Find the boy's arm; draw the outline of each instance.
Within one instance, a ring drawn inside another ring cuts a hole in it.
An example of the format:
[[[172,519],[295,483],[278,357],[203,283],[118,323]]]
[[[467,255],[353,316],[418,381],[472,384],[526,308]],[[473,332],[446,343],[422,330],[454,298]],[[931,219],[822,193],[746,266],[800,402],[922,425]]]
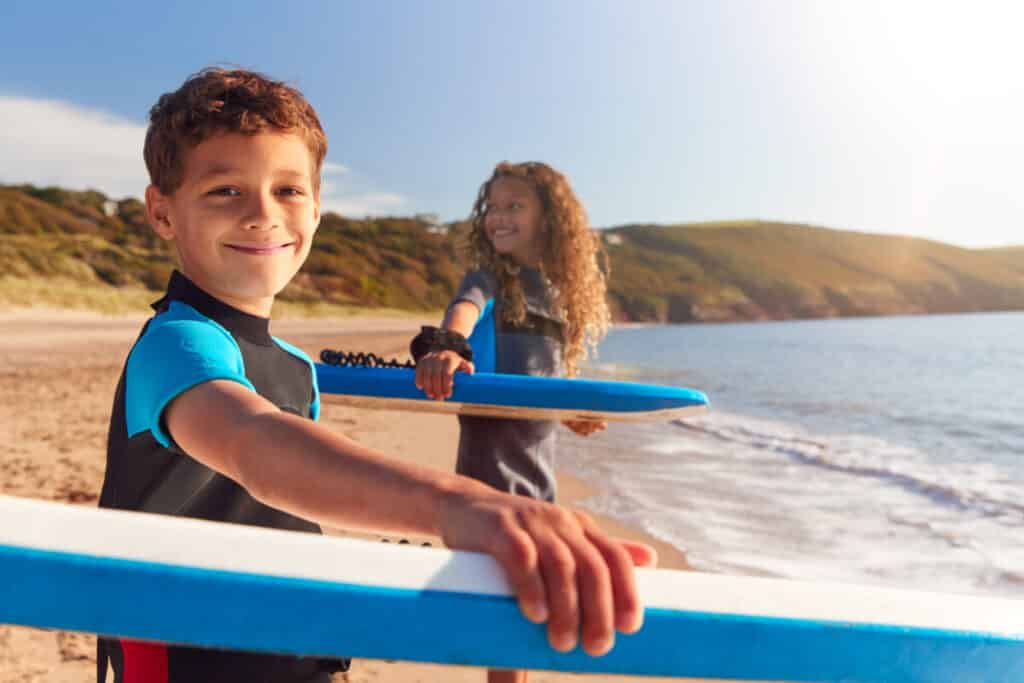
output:
[[[452,392],[454,372],[460,371],[472,374],[475,369],[472,363],[464,359],[454,351],[429,352],[416,363],[416,386],[425,392],[429,398],[440,400],[449,398]],[[443,329],[455,331],[467,338],[472,333],[480,314],[478,307],[470,301],[461,300],[450,307],[446,313],[441,325]]]
[[[193,458],[236,481],[260,502],[326,525],[372,527],[413,534],[440,535],[449,547],[490,553],[503,567],[525,616],[534,621],[547,621],[549,641],[557,650],[570,650],[580,637],[588,654],[603,654],[612,646],[615,630],[633,632],[643,620],[631,566],[653,563],[653,550],[643,545],[618,542],[603,534],[587,516],[539,501],[504,494],[467,478],[390,459],[310,421],[284,412],[237,382],[214,379],[182,392],[164,411],[165,425],[176,443]]]

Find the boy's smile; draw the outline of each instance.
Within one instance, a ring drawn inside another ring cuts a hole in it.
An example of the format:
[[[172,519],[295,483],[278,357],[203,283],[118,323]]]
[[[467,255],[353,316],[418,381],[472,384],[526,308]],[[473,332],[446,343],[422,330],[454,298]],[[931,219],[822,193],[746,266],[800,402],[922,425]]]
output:
[[[318,187],[315,181],[312,155],[302,137],[281,132],[267,132],[254,135],[227,133],[209,138],[187,152],[182,183],[169,197],[151,185],[146,194],[150,220],[158,235],[175,241],[184,274],[202,289],[240,310],[256,315],[269,316],[274,297],[290,281],[307,257],[320,216]]]
[[[503,176],[494,180],[489,187],[487,197],[487,208],[484,225],[487,236],[498,253],[510,256],[522,265],[532,267],[541,261],[541,235],[542,213],[539,198],[531,186],[525,181],[515,177]]]

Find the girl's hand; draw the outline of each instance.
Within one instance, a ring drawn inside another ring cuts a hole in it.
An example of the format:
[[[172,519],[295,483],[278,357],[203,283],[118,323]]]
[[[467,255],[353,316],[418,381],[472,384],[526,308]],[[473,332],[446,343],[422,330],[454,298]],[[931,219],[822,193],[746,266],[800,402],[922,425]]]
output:
[[[437,400],[445,400],[451,396],[453,384],[453,375],[457,371],[473,374],[475,369],[473,363],[464,359],[454,351],[446,350],[437,352],[432,352],[420,358],[416,366],[415,385],[420,389],[424,391],[429,398]]]
[[[646,545],[612,538],[605,534],[590,517],[582,513],[528,498],[489,491],[481,493],[454,493],[441,506],[440,531],[446,545],[452,548],[487,552],[502,566],[526,618],[537,623],[546,623],[549,642],[554,649],[565,653],[581,643],[585,652],[593,657],[603,655],[613,646],[616,632],[633,633],[641,627],[643,608],[635,582],[634,566],[653,566],[657,560],[655,551]]]
[[[583,436],[588,436],[596,432],[605,430],[607,426],[606,421],[588,420],[566,420],[561,423],[578,435]]]

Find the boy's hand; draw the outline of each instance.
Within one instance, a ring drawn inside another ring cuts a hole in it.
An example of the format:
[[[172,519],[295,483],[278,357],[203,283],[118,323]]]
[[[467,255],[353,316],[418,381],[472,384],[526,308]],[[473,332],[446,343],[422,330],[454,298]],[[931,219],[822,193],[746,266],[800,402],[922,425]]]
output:
[[[657,559],[654,550],[646,545],[615,540],[604,534],[588,516],[568,509],[527,498],[492,492],[470,495],[451,495],[441,507],[442,536],[448,547],[486,552],[496,559],[504,570],[525,616],[536,623],[547,622],[549,643],[558,651],[570,651],[581,640],[585,651],[592,656],[603,655],[613,647],[616,630],[629,634],[641,628],[643,614],[636,587],[633,566],[652,566]]]
[[[596,432],[605,430],[607,426],[606,421],[590,420],[566,420],[561,423],[579,436],[588,436]]]
[[[416,366],[416,376],[415,381],[417,388],[423,390],[430,399],[443,400],[451,396],[453,384],[453,376],[455,372],[460,371],[472,375],[475,369],[473,363],[464,359],[454,351],[446,350],[437,352],[432,352],[420,358]]]

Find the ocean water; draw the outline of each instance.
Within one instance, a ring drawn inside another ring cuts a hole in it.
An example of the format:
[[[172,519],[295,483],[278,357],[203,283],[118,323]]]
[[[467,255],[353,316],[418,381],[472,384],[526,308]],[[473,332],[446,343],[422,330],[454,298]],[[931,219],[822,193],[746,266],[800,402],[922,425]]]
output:
[[[1020,597],[1024,592],[1024,313],[1006,313],[650,327],[614,330],[601,345],[599,358],[584,369],[585,376],[695,387],[708,394],[713,404],[707,416],[669,423],[612,424],[607,431],[586,439],[563,433],[559,463],[593,485],[599,493],[586,506],[642,528],[684,550],[696,569],[726,573],[844,581],[930,590]]]

